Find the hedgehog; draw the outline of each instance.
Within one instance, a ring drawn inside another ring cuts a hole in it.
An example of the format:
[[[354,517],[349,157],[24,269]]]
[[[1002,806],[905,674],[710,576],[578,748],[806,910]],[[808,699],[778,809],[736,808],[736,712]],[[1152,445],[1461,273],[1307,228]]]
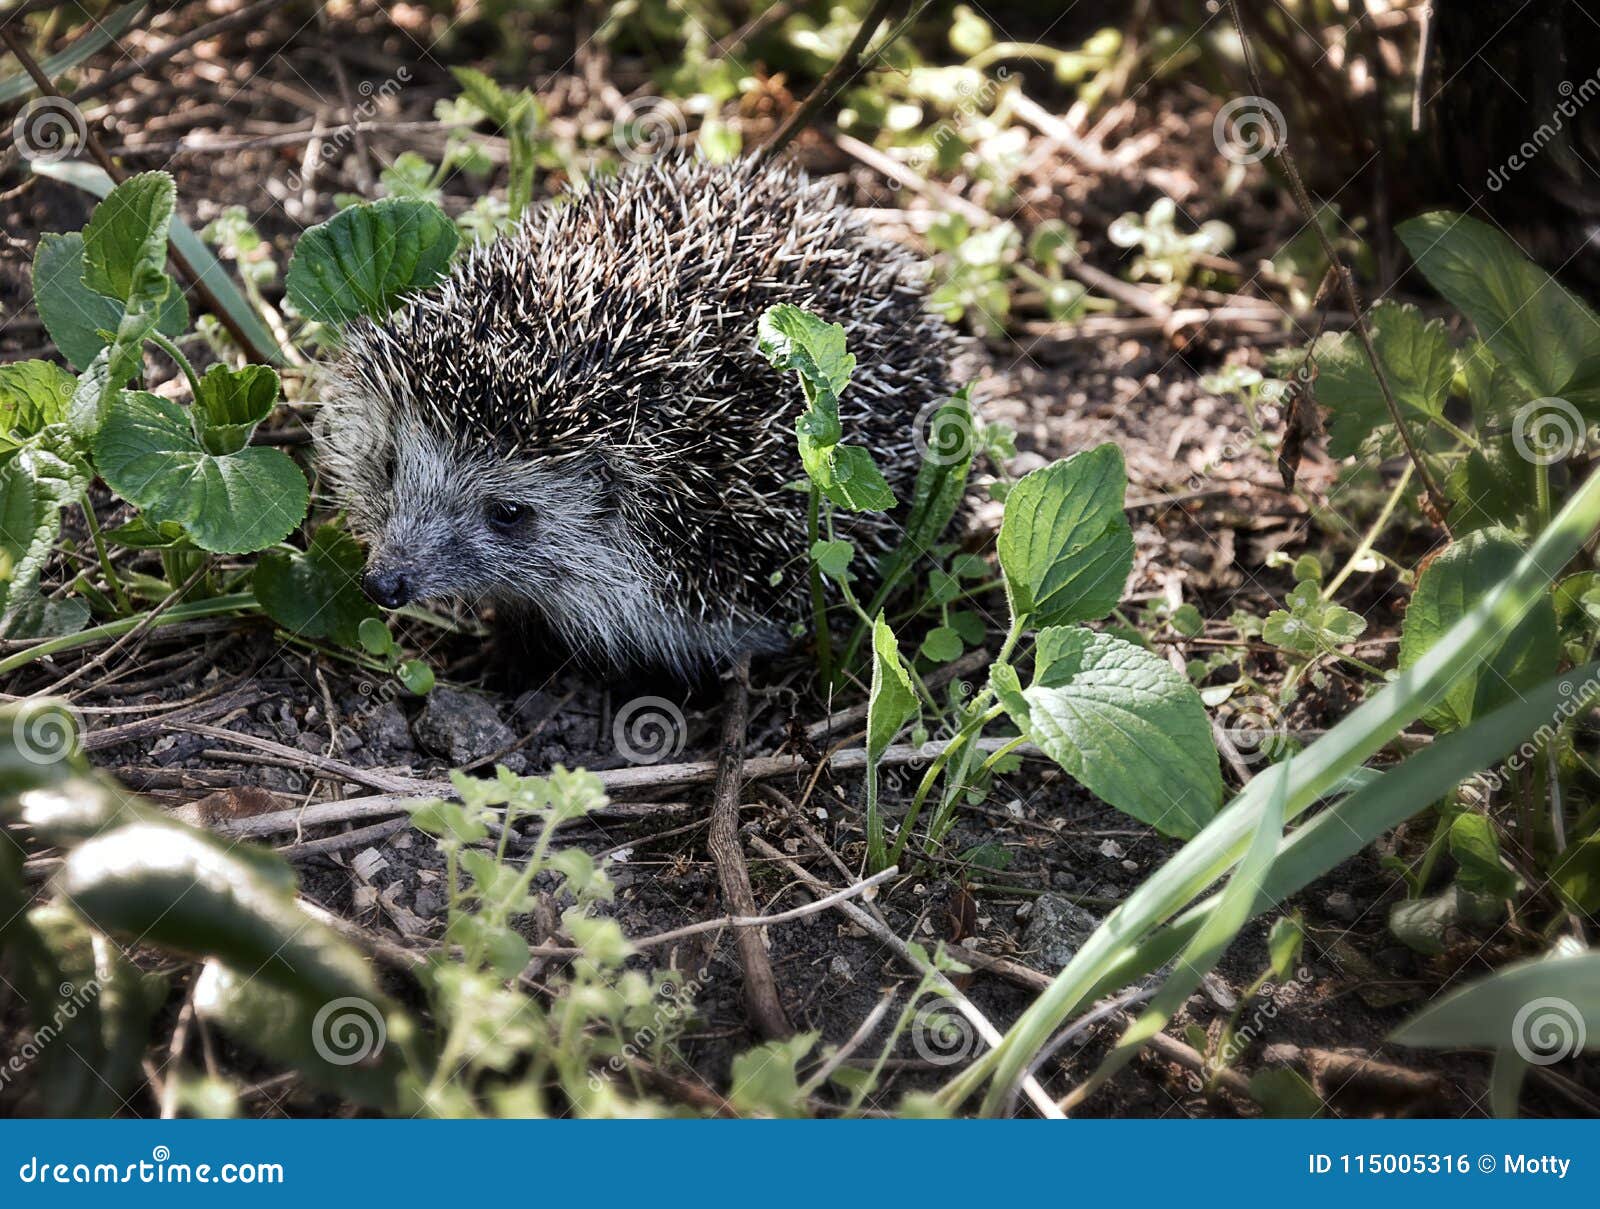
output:
[[[348,329],[330,372],[316,431],[324,475],[369,554],[361,586],[382,607],[446,598],[491,604],[497,621],[553,635],[589,662],[616,671],[658,669],[691,680],[740,655],[782,652],[800,615],[807,572],[807,506],[793,424],[804,404],[795,377],[774,369],[757,348],[757,319],[772,305],[789,302],[844,326],[858,368],[840,403],[846,440],[869,447],[904,510],[920,460],[918,424],[952,390],[953,330],[928,308],[924,266],[907,248],[873,234],[831,187],[792,167],[746,159],[726,166],[675,156],[586,182],[531,211],[510,235],[473,249],[446,278],[378,322],[360,319]],[[900,513],[839,516],[839,531],[872,551],[895,543]]]

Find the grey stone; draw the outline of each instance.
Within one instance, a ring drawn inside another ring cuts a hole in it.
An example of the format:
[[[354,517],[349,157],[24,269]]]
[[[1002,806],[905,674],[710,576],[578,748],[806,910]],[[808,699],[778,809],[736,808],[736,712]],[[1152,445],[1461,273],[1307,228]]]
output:
[[[503,722],[492,705],[482,697],[452,689],[440,687],[431,692],[424,707],[412,724],[411,733],[419,745],[458,767],[505,749],[515,741],[515,735]]]
[[[1335,891],[1328,894],[1324,900],[1324,907],[1328,914],[1334,918],[1347,922],[1353,922],[1359,917],[1359,910],[1355,901],[1349,893],[1342,891]]]
[[[1029,915],[1023,941],[1029,963],[1044,972],[1053,973],[1066,966],[1100,922],[1098,918],[1063,895],[1047,891],[1037,898]]]

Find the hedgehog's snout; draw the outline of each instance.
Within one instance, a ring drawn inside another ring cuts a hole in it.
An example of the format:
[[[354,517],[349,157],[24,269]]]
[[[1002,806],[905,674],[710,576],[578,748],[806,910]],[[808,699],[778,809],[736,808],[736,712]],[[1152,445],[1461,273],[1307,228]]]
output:
[[[414,579],[402,569],[383,567],[368,567],[361,580],[362,590],[373,602],[390,609],[399,608],[414,598]]]

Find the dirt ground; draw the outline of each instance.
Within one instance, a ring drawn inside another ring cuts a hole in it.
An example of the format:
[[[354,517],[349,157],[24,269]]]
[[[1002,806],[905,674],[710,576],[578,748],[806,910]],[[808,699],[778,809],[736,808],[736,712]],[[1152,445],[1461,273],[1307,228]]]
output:
[[[404,641],[438,670],[440,687],[425,701],[246,621],[199,622],[156,632],[77,695],[94,762],[156,801],[222,828],[279,809],[384,791],[387,778],[430,779],[458,766],[538,772],[559,764],[601,770],[628,766],[616,742],[620,712],[642,695],[667,695],[687,723],[668,762],[715,759],[721,706],[718,684],[690,689],[596,678],[555,654],[512,686],[495,680],[491,640],[472,617],[451,630],[409,626]],[[1204,390],[1200,379],[1230,361],[1254,363],[1285,338],[1199,324],[1177,335],[1064,333],[1024,315],[1009,336],[980,345],[982,414],[1017,428],[1015,474],[1107,440],[1124,449],[1138,555],[1129,608],[1179,593],[1221,635],[1236,608],[1262,614],[1294,583],[1287,570],[1264,566],[1273,551],[1294,555],[1328,539],[1284,483],[1241,405]],[[440,146],[431,106],[456,91],[442,64],[470,60],[471,28],[429,52],[400,21],[365,11],[349,29],[268,23],[224,36],[195,78],[134,82],[105,122],[131,169],[163,166],[177,174],[180,211],[197,229],[231,203],[245,206],[284,263],[298,232],[332,213],[332,194],[370,185],[371,168],[409,145]],[[1298,897],[1310,938],[1297,977],[1245,1013],[1258,1026],[1235,1066],[1248,1073],[1288,1065],[1307,1074],[1339,1115],[1480,1115],[1488,1061],[1398,1049],[1384,1040],[1420,998],[1490,967],[1470,938],[1438,958],[1420,958],[1388,934],[1386,909],[1402,889],[1369,850]],[[943,940],[1050,975],[1102,918],[1177,847],[1096,800],[1051,766],[1027,761],[980,806],[968,806],[931,872],[893,883],[874,903],[895,934],[931,944]],[[1024,179],[1022,214],[1077,223],[1107,273],[1127,254],[1103,239],[1108,221],[1159,196],[1151,178],[1165,171],[1187,180],[1186,215],[1235,225],[1237,263],[1252,265],[1298,227],[1291,212],[1255,182],[1224,197],[1212,166],[1193,151],[1211,119],[1202,99],[1175,87],[1143,97],[1119,134],[1162,136],[1137,173],[1105,175],[1050,158]],[[657,933],[725,911],[706,843],[709,784],[618,796],[610,811],[564,833],[563,841],[612,858],[616,916],[629,935]],[[296,864],[305,897],[376,934],[405,944],[437,938],[443,912],[442,859],[425,836],[392,823],[350,822],[269,837]],[[793,1025],[842,1043],[906,971],[884,945],[830,911],[767,930],[783,1007]],[[745,786],[741,826],[837,887],[862,861],[860,780],[806,774]],[[759,1041],[747,1019],[732,933],[710,933],[638,958],[686,973],[709,970],[680,1053],[688,1081],[725,1087],[732,1057]],[[372,132],[365,148],[319,163],[295,191],[286,182],[310,160],[304,143],[174,151],[183,137],[264,141],[312,111],[325,113],[329,55],[354,86],[410,73],[383,120],[424,130]],[[39,231],[78,229],[91,209],[84,195],[46,180],[7,195],[0,263],[1,351],[7,360],[42,354],[47,338],[30,309],[27,267]],[[801,740],[836,707],[811,695],[808,659],[801,653],[753,668],[748,756],[858,745],[859,723]],[[1083,1106],[1087,1114],[1161,1117],[1255,1114],[1247,1099],[1223,1090],[1196,1092],[1182,1063],[1149,1051]],[[1217,1025],[1266,966],[1265,921],[1255,922],[1167,1032]],[[891,228],[910,233],[927,202],[898,194],[818,137],[800,148],[813,171],[838,175]],[[1002,1029],[1033,999],[1025,976],[979,970],[961,980],[972,1000]],[[1563,1083],[1530,1084],[1525,1113],[1568,1115],[1600,1105],[1600,1072],[1573,1069]],[[876,1104],[947,1079],[953,1059],[904,1039]],[[583,119],[584,79],[555,46],[531,47],[551,65],[535,77],[557,121]],[[1395,641],[1401,601],[1381,571],[1357,586],[1372,653]],[[1350,707],[1347,685],[1335,673],[1299,698],[1287,723],[1299,734],[1328,726]],[[1066,1045],[1039,1073],[1046,1082],[1090,1072],[1118,1030],[1109,1020]],[[1313,451],[1300,484],[1354,524],[1371,505],[1361,489],[1344,492]],[[759,907],[774,912],[806,901],[784,868],[753,854],[749,864]],[[263,1116],[344,1110],[292,1085],[263,1089],[247,1107]],[[972,550],[991,542],[1000,508],[976,497],[965,541]],[[903,812],[921,768],[909,765],[886,778],[886,809]],[[16,677],[5,692],[25,696],[64,670],[46,662]],[[1006,867],[983,871],[952,857],[998,845]],[[1253,653],[1249,672],[1268,684],[1279,673],[1270,652]],[[524,920],[530,941],[547,942],[553,917]],[[1400,829],[1388,846],[1413,853],[1426,839]],[[980,603],[999,634],[1006,605],[999,596]],[[450,184],[449,205],[470,202],[469,184]],[[293,441],[307,408],[281,421]]]

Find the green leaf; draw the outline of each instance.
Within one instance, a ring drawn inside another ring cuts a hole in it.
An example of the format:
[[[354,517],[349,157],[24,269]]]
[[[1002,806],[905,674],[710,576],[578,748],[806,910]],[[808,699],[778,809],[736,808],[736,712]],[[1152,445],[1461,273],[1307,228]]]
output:
[[[1370,311],[1373,342],[1401,415],[1411,424],[1440,416],[1454,376],[1453,352],[1442,320],[1425,321],[1415,306],[1382,302]],[[1362,343],[1354,333],[1346,332],[1321,336],[1315,347],[1316,366],[1315,396],[1330,412],[1329,453],[1335,457],[1355,456],[1372,433],[1392,429],[1392,418]]]
[[[729,1099],[736,1112],[742,1115],[783,1118],[804,1116],[806,1112],[796,1071],[797,1065],[812,1050],[820,1034],[809,1031],[781,1041],[772,1041],[737,1056],[733,1059]]]
[[[107,16],[92,20],[86,29],[62,50],[43,59],[38,65],[43,75],[54,80],[66,74],[122,35],[148,6],[148,0],[135,0],[121,6]],[[31,95],[39,89],[30,72],[20,69],[0,79],[0,104]]]
[[[45,426],[64,421],[77,381],[72,374],[53,363],[40,360],[29,360],[0,366],[0,433],[24,437],[32,436]]]
[[[1274,1068],[1260,1071],[1250,1077],[1248,1088],[1250,1096],[1263,1110],[1264,1115],[1269,1118],[1310,1118],[1318,1116],[1323,1111],[1323,1102],[1309,1082],[1298,1071],[1288,1068]]]
[[[1520,879],[1504,865],[1493,824],[1483,815],[1464,810],[1452,820],[1449,835],[1449,847],[1458,867],[1456,880],[1462,887],[1504,899],[1516,893]]]
[[[200,393],[193,408],[193,426],[197,436],[207,452],[220,455],[236,453],[245,448],[257,426],[269,415],[276,405],[279,392],[279,380],[275,370],[263,365],[248,365],[237,371],[219,363],[211,367],[200,381]]]
[[[117,333],[125,312],[124,304],[84,286],[84,237],[78,232],[41,235],[35,253],[32,274],[35,305],[41,321],[63,356],[79,371],[87,369],[108,342],[101,333]],[[172,289],[163,296],[155,326],[162,334],[175,338],[185,332],[190,318],[183,291]]]
[[[281,540],[305,517],[309,493],[304,475],[283,450],[254,446],[226,456],[210,454],[198,443],[183,407],[146,392],[122,392],[110,407],[107,418],[94,439],[95,462],[105,482],[126,499],[144,509],[155,522],[172,521],[182,525],[201,549],[224,553],[256,552]]]
[[[810,551],[812,559],[825,576],[844,582],[849,579],[849,566],[855,554],[855,545],[847,540],[819,540],[813,544]]]
[[[935,663],[945,663],[960,657],[964,649],[962,638],[954,628],[941,626],[929,631],[920,647],[920,653],[926,658]]]
[[[1265,642],[1304,655],[1322,654],[1354,641],[1364,632],[1367,623],[1361,616],[1333,601],[1323,601],[1316,581],[1302,580],[1286,596],[1287,610],[1272,610],[1264,620],[1261,633]]]
[[[207,962],[193,988],[194,1002],[198,1016],[253,1053],[284,1066],[314,1086],[347,1099],[392,1112],[400,1107],[400,1082],[406,1072],[402,1048],[414,1029],[405,1015],[380,997],[348,996],[322,1001],[286,992],[215,960]]]
[[[844,328],[792,305],[780,304],[765,311],[758,320],[757,337],[759,350],[777,370],[798,372],[809,402],[826,394],[836,402],[850,382],[856,363],[854,355],[848,352]]]
[[[1269,968],[1273,978],[1281,982],[1290,977],[1301,953],[1305,937],[1304,926],[1298,912],[1277,919],[1270,929],[1268,938]]]
[[[357,627],[358,640],[363,648],[372,655],[381,656],[393,653],[398,650],[398,646],[380,615],[362,620]]]
[[[83,283],[86,288],[126,304],[137,294],[151,293],[156,277],[167,282],[159,297],[164,298],[171,284],[165,273],[169,229],[175,206],[175,186],[171,176],[163,172],[147,172],[131,177],[116,187],[97,206],[83,232]]]
[[[1600,910],[1600,835],[1592,835],[1570,846],[1551,862],[1550,869],[1552,877],[1563,893],[1580,910],[1592,914]]]
[[[1081,628],[1051,627],[1037,634],[1035,678],[1026,690],[999,684],[1001,700],[1017,725],[1076,780],[1107,803],[1169,835],[1187,839],[1216,814],[1222,791],[1218,759],[1205,709],[1193,685],[1164,660],[1128,642]]]
[[[840,444],[833,447],[830,458],[830,473],[821,485],[824,492],[835,504],[854,512],[882,512],[894,507],[896,498],[869,451],[862,447]]]
[[[363,553],[354,539],[332,524],[319,526],[304,553],[270,550],[261,554],[253,578],[253,591],[260,605],[276,623],[307,638],[327,638],[347,648],[360,646],[359,628],[367,621],[377,621],[381,612],[361,593],[360,580],[364,563]]]
[[[1486,529],[1469,534],[1432,560],[1419,578],[1402,625],[1399,665],[1402,670],[1412,667],[1446,632],[1490,594],[1510,573],[1524,553],[1516,539],[1502,529]],[[1522,691],[1547,679],[1555,670],[1557,655],[1557,628],[1550,594],[1543,594],[1516,627],[1486,644],[1485,659],[1473,673],[1458,679],[1423,717],[1428,723],[1442,729],[1457,728],[1515,698]]]
[[[924,555],[944,534],[964,498],[972,461],[979,443],[974,428],[970,402],[971,386],[970,382],[932,412],[928,419],[926,448],[912,491],[901,543],[880,568],[883,583],[893,585],[906,568]],[[987,574],[987,566],[979,559],[979,576]]]
[[[873,623],[873,667],[868,709],[866,752],[869,763],[874,763],[892,743],[901,728],[919,712],[918,699],[900,655],[896,637],[881,613]]]
[[[1486,223],[1450,211],[1435,211],[1399,224],[1396,231],[1429,283],[1473,322],[1493,353],[1537,396],[1561,396],[1580,406],[1592,407],[1600,399],[1593,382],[1600,354],[1600,320],[1588,306],[1522,254],[1514,242]]]
[[[170,242],[184,257],[236,327],[245,332],[273,363],[282,363],[283,357],[274,337],[252,305],[241,293],[217,257],[201,238],[178,217],[173,216],[170,226]],[[103,198],[113,190],[114,183],[104,170],[92,163],[76,160],[49,161],[35,160],[31,165],[33,172],[67,183]],[[180,291],[174,289],[168,299],[159,329],[166,335],[175,337],[188,328],[187,311]],[[174,324],[168,321],[168,312],[181,309],[183,320]],[[68,357],[76,367],[82,368],[89,361]]]
[[[878,762],[904,724],[919,713],[919,703],[909,675],[902,661],[895,635],[880,611],[872,626],[873,660],[868,705],[866,745],[868,861],[875,873],[886,865],[882,824],[878,814],[877,791]]]
[[[1014,615],[1040,627],[1102,618],[1119,604],[1133,562],[1133,534],[1123,511],[1126,477],[1120,448],[1108,443],[1035,471],[1018,482],[1008,495],[997,547]]]
[[[405,295],[430,288],[445,275],[459,238],[456,227],[436,205],[411,199],[390,199],[351,207],[305,233],[296,246],[286,277],[287,297],[301,314],[336,327],[362,316],[383,320],[400,304]]]
[[[1543,1065],[1600,1046],[1600,952],[1585,951],[1576,954],[1546,957],[1502,967],[1496,973],[1435,1001],[1393,1033],[1390,1039],[1402,1045],[1453,1048],[1490,1048],[1520,1052]]]
[[[275,859],[269,854],[247,855],[226,841],[161,818],[138,818],[82,841],[67,855],[59,875],[63,899],[101,931],[180,952],[217,957],[284,991],[325,1000],[350,995],[377,998],[376,984],[365,960],[333,931],[300,911],[292,892],[292,877],[285,868],[278,877],[269,877],[260,862]]]
[[[1116,1045],[1092,1077],[1089,1086],[1099,1086],[1129,1062],[1142,1045],[1162,1030],[1181,1008],[1250,917],[1259,886],[1274,857],[1284,829],[1289,766],[1287,759],[1263,774],[1267,784],[1249,848],[1217,898],[1216,907],[1188,941],[1168,977],[1138,1017],[1127,1026]]]
[[[52,612],[39,593],[39,574],[61,530],[61,509],[81,496],[89,484],[85,470],[38,448],[25,448],[0,463],[0,634],[15,638],[37,636],[51,629]]]
[[[396,674],[406,689],[415,695],[423,696],[432,691],[435,683],[435,677],[431,668],[421,661],[412,659],[401,662],[396,670]]]

